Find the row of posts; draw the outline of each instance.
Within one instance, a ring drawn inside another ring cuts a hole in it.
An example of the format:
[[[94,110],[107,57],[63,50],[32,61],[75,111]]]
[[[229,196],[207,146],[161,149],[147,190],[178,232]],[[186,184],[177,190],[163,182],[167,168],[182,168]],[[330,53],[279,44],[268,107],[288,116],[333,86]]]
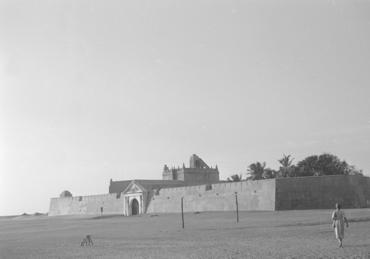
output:
[[[236,223],[239,223],[239,217],[238,200],[238,196],[237,192],[235,192],[235,196],[236,212]],[[182,226],[183,230],[185,227],[184,218],[183,201],[184,199],[185,198],[181,197],[181,212]]]

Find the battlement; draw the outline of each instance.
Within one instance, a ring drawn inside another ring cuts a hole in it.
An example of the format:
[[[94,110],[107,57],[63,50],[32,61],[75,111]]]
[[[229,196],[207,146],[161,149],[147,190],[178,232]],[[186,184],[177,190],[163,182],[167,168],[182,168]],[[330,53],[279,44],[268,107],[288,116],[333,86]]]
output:
[[[210,183],[219,182],[219,173],[217,165],[214,168],[209,166],[197,155],[193,154],[190,158],[189,167],[186,167],[184,163],[181,167],[173,167],[169,168],[166,164],[164,167],[162,174],[162,180],[175,180],[184,181],[184,182],[197,184],[204,183]]]

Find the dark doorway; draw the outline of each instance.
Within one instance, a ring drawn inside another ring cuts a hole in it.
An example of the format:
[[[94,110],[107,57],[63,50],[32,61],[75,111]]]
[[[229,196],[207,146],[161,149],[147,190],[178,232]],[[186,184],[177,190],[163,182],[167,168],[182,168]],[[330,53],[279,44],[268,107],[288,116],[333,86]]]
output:
[[[139,204],[137,200],[138,199],[133,199],[131,204],[132,214],[130,215],[138,215],[139,213]]]

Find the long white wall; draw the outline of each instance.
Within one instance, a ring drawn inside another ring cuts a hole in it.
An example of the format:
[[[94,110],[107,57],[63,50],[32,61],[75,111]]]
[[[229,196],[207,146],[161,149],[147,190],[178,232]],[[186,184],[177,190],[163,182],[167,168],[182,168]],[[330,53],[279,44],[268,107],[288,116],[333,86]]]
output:
[[[101,207],[103,207],[103,214],[124,214],[124,201],[123,197],[119,197],[115,194],[104,194],[102,195],[80,196],[73,197],[59,198],[52,198],[50,202],[49,216],[66,215],[91,214],[101,214]]]
[[[234,182],[185,187],[170,188],[162,189],[157,193],[153,194],[149,201],[147,213],[164,213],[181,212],[181,197],[184,197],[184,212],[209,211],[228,211],[235,210],[236,206],[235,199],[235,192],[237,192],[239,208],[239,210],[275,210],[275,179],[270,180]]]

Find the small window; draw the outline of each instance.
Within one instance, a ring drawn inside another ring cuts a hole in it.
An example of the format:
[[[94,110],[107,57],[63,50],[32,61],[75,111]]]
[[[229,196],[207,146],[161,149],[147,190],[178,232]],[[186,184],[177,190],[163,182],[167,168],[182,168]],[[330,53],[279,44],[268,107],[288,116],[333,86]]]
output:
[[[210,184],[206,185],[205,191],[206,190],[207,191],[212,190],[212,186],[213,185]]]
[[[117,193],[116,196],[117,199],[120,199],[121,195],[121,193]]]
[[[82,201],[82,198],[84,197],[80,196],[79,195],[78,201]]]

